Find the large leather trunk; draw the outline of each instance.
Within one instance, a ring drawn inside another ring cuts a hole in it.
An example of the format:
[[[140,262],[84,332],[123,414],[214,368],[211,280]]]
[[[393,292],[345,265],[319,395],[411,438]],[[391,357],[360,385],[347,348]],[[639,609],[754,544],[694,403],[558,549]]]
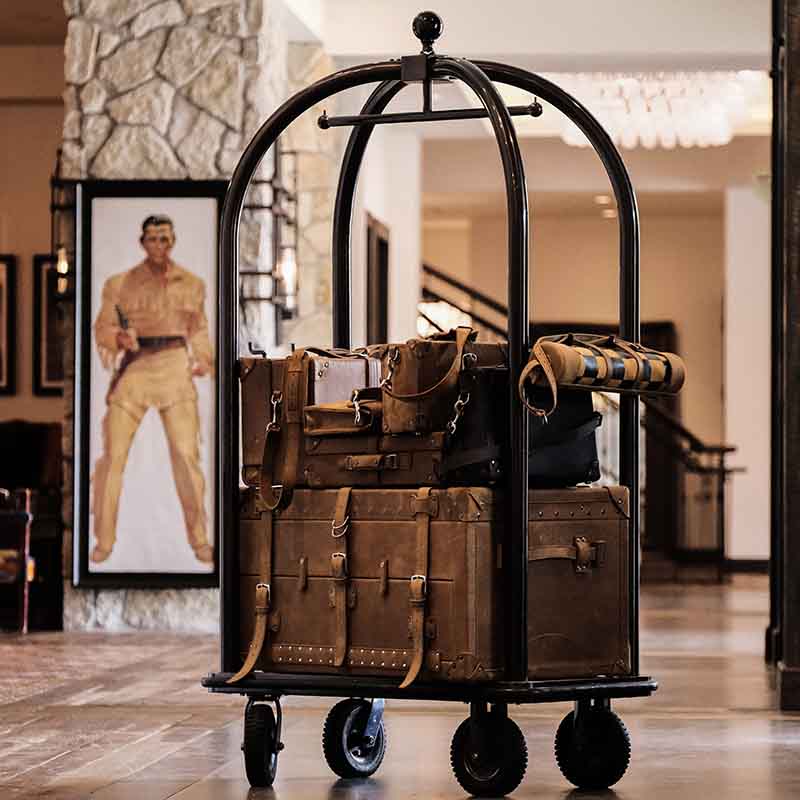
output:
[[[445,489],[354,489],[350,493],[346,537],[333,536],[342,526],[334,523],[342,490],[296,489],[288,507],[275,512],[267,538],[270,515],[256,489],[243,489],[240,516],[240,615],[239,650],[244,660],[253,633],[256,583],[271,584],[267,638],[256,668],[266,671],[381,676],[403,679],[418,648],[413,640],[412,577],[426,572],[427,589],[424,613],[424,657],[417,681],[475,681],[501,679],[504,673],[506,604],[504,566],[507,547],[502,493],[487,487],[458,487]],[[588,677],[630,672],[628,612],[628,522],[627,490],[617,487],[531,491],[530,495],[529,564],[529,673],[532,678]],[[429,518],[427,567],[421,566],[419,552],[421,508]],[[263,544],[272,537],[270,576],[259,575]],[[346,569],[336,568],[336,557],[346,554]]]

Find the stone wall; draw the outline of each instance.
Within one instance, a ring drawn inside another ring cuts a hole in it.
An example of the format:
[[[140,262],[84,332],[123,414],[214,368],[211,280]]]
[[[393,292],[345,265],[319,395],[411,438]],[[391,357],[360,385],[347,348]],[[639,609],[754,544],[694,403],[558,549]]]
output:
[[[63,176],[71,178],[137,179],[228,179],[245,144],[266,116],[287,96],[287,42],[281,5],[275,0],[64,0],[68,29],[65,51],[65,111],[63,133]],[[70,584],[72,557],[72,417],[74,340],[67,343],[67,386],[65,392],[65,628],[151,628],[215,630],[218,623],[218,590],[147,591],[143,590],[76,590]],[[247,211],[241,225],[240,250],[243,268],[267,267],[271,258],[269,215]],[[257,341],[266,325],[263,314],[249,318],[253,330],[244,334]]]
[[[321,130],[316,122],[324,108],[330,114],[335,114],[336,98],[331,97],[308,111],[292,124],[287,132],[287,145],[297,152],[298,238],[298,315],[283,324],[281,340],[283,346],[313,344],[320,346],[330,345],[332,336],[331,292],[332,213],[341,158],[350,129],[340,128]],[[336,70],[333,61],[319,44],[291,43],[288,55],[288,90],[292,94]]]

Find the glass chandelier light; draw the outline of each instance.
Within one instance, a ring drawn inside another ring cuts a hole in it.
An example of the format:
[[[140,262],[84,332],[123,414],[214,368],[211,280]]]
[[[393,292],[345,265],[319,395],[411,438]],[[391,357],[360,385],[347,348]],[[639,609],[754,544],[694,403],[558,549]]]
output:
[[[645,73],[625,74],[593,73],[552,76],[565,88],[577,97],[599,120],[617,145],[627,149],[641,146],[647,149],[661,148],[722,146],[731,141],[735,127],[747,117],[749,102],[758,89],[759,74],[751,72],[716,72]],[[566,122],[561,133],[562,138],[569,146],[588,147],[588,141],[573,123]]]

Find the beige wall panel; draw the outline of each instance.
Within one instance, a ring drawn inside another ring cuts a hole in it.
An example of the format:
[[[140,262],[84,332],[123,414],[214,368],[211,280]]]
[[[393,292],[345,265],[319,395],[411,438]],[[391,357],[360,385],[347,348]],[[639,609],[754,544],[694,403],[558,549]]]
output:
[[[48,105],[30,105],[4,104],[0,110],[2,121],[0,128],[0,251],[17,255],[16,346],[16,395],[0,397],[0,420],[19,418],[37,421],[63,421],[63,400],[59,397],[33,397],[33,274],[32,261],[34,253],[47,253],[50,249],[49,178],[54,166],[57,148],[60,144],[63,113],[61,102]]]
[[[688,362],[689,379],[682,396],[683,417],[690,429],[705,440],[716,441],[722,439],[722,305],[724,259],[722,215],[690,217],[672,216],[646,216],[641,222],[641,315],[643,320],[676,322],[681,352]],[[616,222],[588,216],[564,218],[539,216],[532,227],[533,315],[539,321],[616,322],[618,311],[618,234]],[[504,217],[475,218],[471,234],[472,285],[497,299],[506,303],[506,227]]]

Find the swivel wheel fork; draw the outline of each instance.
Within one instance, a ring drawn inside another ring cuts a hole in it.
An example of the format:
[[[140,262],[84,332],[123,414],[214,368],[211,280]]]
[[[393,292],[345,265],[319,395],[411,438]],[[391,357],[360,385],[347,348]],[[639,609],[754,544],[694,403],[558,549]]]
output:
[[[527,746],[521,730],[508,716],[506,703],[495,703],[489,712],[485,701],[470,703],[470,717],[461,723],[454,734],[451,746],[451,763],[454,774],[462,788],[475,797],[499,797],[513,792],[523,779],[527,766]]]
[[[241,747],[244,757],[246,774],[252,787],[272,787],[277,771],[278,755],[284,746],[280,739],[282,724],[282,713],[279,697],[251,696],[248,699],[244,715],[244,737]],[[274,713],[271,707],[265,701],[273,702],[276,709]]]
[[[576,702],[574,710],[562,720],[555,737],[555,755],[557,763],[564,777],[580,789],[593,790],[604,790],[618,782],[626,772],[630,761],[631,743],[628,731],[621,719],[612,711],[609,698],[593,698]]]

